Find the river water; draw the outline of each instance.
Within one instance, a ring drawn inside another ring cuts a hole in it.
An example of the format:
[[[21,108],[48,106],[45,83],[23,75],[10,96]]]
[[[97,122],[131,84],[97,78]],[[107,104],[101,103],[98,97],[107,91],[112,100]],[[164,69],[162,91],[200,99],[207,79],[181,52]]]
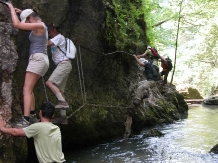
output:
[[[120,140],[109,142],[80,150],[65,153],[67,163],[218,163],[218,155],[212,154],[209,153],[210,149],[218,143],[218,106],[208,106],[198,105],[200,106],[189,107],[188,116],[187,118],[177,121],[172,124],[165,124],[152,127],[158,128],[165,135],[161,137],[142,138],[143,134],[152,128],[146,128],[138,135],[133,138],[130,138],[126,140]]]

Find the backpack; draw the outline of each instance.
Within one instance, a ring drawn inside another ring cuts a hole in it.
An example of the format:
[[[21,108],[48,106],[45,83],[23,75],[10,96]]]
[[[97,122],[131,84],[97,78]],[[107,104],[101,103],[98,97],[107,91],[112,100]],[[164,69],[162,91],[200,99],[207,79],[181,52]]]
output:
[[[148,49],[152,50],[151,51],[153,55],[151,58],[152,59],[159,59],[160,57],[160,56],[156,48],[153,47]]]
[[[168,57],[164,59],[166,59],[167,60],[168,66],[167,65],[167,70],[171,71],[173,67],[172,64],[172,60]]]
[[[156,82],[157,81],[161,79],[161,76],[159,72],[159,67],[153,64],[151,64],[153,74],[153,78]]]
[[[152,61],[149,61],[145,63],[145,74],[147,78],[148,81],[149,79],[152,80],[157,81],[161,79],[161,77],[159,71],[159,67],[153,64],[152,65]]]
[[[73,41],[68,38],[65,38],[66,44],[65,42],[66,53],[62,50],[61,49],[58,45],[58,47],[60,51],[66,55],[66,57],[68,57],[70,59],[74,59],[75,57],[76,52],[76,48],[73,42],[71,42]]]

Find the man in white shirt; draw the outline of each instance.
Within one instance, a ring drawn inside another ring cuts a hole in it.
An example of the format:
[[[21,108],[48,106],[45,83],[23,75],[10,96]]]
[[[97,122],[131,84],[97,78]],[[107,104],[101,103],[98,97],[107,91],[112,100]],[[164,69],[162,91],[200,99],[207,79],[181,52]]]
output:
[[[67,80],[70,73],[72,69],[72,66],[69,58],[66,57],[66,41],[64,36],[59,33],[57,29],[53,24],[49,24],[48,26],[47,24],[48,29],[48,33],[50,38],[51,38],[48,42],[48,46],[51,47],[52,57],[53,60],[56,67],[55,69],[49,78],[46,82],[46,84],[51,90],[54,93],[58,100],[58,104],[55,106],[56,110],[61,110],[63,111],[69,108],[69,106],[64,97],[64,92]],[[65,114],[67,113],[62,113]]]
[[[29,138],[33,137],[36,151],[36,154],[39,162],[42,163],[56,162],[57,163],[66,163],[63,152],[62,151],[61,134],[60,129],[59,127],[51,123],[51,118],[53,117],[55,110],[55,108],[53,104],[49,102],[43,102],[39,114],[39,115],[41,122],[35,123],[27,127],[23,128],[6,128],[6,122],[0,114],[0,131],[3,133],[15,136],[26,136]]]

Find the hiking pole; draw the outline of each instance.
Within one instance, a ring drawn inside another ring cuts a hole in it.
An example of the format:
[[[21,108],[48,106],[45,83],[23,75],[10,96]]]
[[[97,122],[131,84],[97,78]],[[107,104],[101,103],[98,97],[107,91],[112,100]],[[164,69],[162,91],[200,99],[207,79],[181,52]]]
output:
[[[48,100],[48,98],[46,89],[44,79],[42,75],[42,79],[44,90],[46,98],[47,102]]]

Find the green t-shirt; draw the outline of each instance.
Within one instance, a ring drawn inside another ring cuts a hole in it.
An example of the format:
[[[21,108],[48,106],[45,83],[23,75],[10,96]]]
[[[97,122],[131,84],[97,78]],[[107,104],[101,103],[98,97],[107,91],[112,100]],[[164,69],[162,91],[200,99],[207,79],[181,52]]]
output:
[[[146,56],[149,58],[151,58],[153,55],[152,51],[149,49],[148,48],[145,52]]]
[[[148,48],[145,52],[146,56],[150,59],[152,59],[152,64],[158,66],[158,60],[153,58],[153,54],[151,50],[149,49]]]
[[[64,162],[65,161],[63,152],[62,151],[61,135],[60,128],[57,126],[49,122],[40,122],[31,125],[23,129],[27,137],[29,138],[33,137],[34,139],[34,143],[36,151],[37,157],[40,163],[62,162]]]

